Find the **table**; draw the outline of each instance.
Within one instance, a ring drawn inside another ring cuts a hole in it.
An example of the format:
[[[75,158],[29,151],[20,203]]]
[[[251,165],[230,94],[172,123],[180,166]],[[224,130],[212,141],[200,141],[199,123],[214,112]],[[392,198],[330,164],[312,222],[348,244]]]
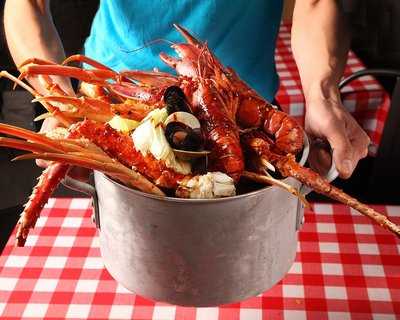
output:
[[[365,217],[343,205],[314,203],[312,211],[306,210],[305,223],[299,235],[298,251],[295,262],[285,278],[270,290],[260,295],[238,303],[209,308],[186,308],[152,301],[131,293],[116,283],[103,266],[100,254],[96,230],[91,220],[92,209],[90,199],[51,198],[44,208],[35,229],[31,233],[24,248],[13,248],[14,238],[13,234],[0,257],[0,319],[23,318],[112,319],[164,319],[206,320],[311,319],[400,319],[400,243],[389,233],[372,223]],[[400,223],[400,206],[373,206],[377,209],[390,215],[394,222]]]
[[[367,76],[353,81],[342,89],[342,98],[344,106],[351,112],[370,137],[371,143],[369,150],[370,155],[376,155],[378,147],[381,141],[384,125],[390,109],[390,97],[378,82],[373,77]],[[291,38],[290,33],[291,25],[286,23],[281,25],[277,40],[277,46],[275,55],[277,71],[280,78],[280,87],[276,97],[283,110],[295,117],[300,124],[304,124],[305,103],[298,71],[292,53],[290,45]],[[363,64],[354,53],[350,50],[344,74],[344,78],[366,67]]]

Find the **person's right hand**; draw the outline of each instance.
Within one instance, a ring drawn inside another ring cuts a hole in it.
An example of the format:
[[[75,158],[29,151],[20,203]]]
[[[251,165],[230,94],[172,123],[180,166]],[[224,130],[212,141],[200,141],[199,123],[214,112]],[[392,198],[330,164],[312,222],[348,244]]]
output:
[[[345,108],[341,102],[339,94],[335,99],[320,99],[308,101],[305,119],[305,129],[311,138],[316,138],[328,141],[333,151],[333,160],[341,178],[346,179],[350,177],[359,161],[363,158],[367,156],[370,140],[368,136],[356,121]],[[310,150],[310,160],[313,168],[321,172],[323,166],[329,168],[329,162],[330,155],[318,144],[311,145],[319,150]]]

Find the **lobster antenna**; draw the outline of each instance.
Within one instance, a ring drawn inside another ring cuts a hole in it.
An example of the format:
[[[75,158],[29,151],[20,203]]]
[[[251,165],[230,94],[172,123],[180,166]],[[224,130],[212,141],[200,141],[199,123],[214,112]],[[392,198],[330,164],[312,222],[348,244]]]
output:
[[[133,53],[135,52],[143,49],[161,42],[164,43],[166,43],[170,45],[175,45],[175,43],[171,41],[164,39],[160,39],[162,38],[158,39],[152,40],[146,43],[142,46],[138,48],[132,50],[128,50],[121,48],[120,49],[122,52],[127,53]]]

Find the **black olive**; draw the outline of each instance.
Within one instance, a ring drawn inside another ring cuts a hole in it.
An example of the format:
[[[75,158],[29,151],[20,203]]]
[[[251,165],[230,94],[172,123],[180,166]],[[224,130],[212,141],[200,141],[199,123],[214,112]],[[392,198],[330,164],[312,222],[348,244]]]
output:
[[[165,135],[167,140],[172,148],[182,150],[191,151],[195,151],[201,148],[202,143],[202,139],[200,135],[191,128],[182,123],[178,122],[171,122],[166,126],[165,131]]]
[[[191,112],[190,108],[189,107],[184,93],[180,87],[176,86],[171,86],[166,89],[166,90],[164,94],[164,102],[165,102],[168,114],[171,114],[178,111]]]

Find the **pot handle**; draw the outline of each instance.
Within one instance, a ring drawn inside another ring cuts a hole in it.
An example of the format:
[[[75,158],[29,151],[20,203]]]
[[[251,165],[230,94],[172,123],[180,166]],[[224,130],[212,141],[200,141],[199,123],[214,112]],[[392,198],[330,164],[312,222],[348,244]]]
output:
[[[334,181],[339,175],[333,160],[332,149],[330,149],[331,156],[332,160],[330,169],[329,170],[324,176],[324,178],[328,180],[330,182]],[[305,185],[302,185],[300,189],[300,193],[304,195],[306,195],[313,191],[313,189]]]
[[[297,213],[296,220],[296,231],[300,230],[304,222],[304,214],[303,205],[300,200],[298,203]],[[334,181],[339,175],[338,171],[337,170],[332,157],[332,161],[331,166],[329,170],[324,177],[326,179],[330,182]],[[313,191],[313,189],[305,185],[302,185],[300,189],[300,193],[304,195],[306,195]],[[330,149],[331,154],[332,156],[332,149]]]
[[[99,208],[98,199],[96,190],[92,184],[86,183],[70,177],[70,176],[66,175],[64,179],[61,181],[63,185],[70,189],[80,192],[81,192],[91,197],[92,197],[93,201],[94,213],[94,221],[96,225],[97,228],[100,229],[100,225]]]

